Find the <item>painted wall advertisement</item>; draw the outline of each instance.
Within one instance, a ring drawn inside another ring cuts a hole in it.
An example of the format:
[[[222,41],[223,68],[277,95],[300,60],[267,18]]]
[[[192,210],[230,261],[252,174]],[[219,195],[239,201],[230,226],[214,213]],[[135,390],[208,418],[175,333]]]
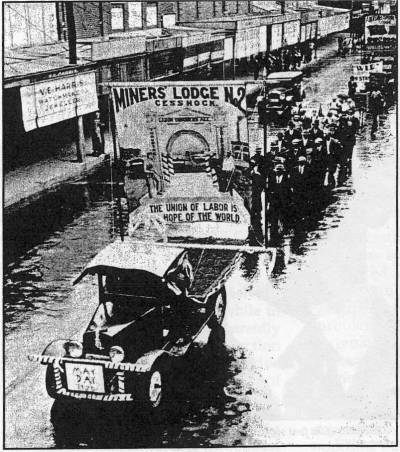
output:
[[[376,72],[383,72],[383,62],[381,62],[353,65],[353,75],[357,84],[357,91],[359,92],[365,90],[366,86],[370,79],[370,74]]]
[[[380,14],[382,15],[371,15],[366,17],[365,26],[365,43],[369,45],[390,45],[396,42],[396,37],[397,23],[396,16],[391,14],[386,15]]]
[[[248,142],[248,134],[246,114],[246,85],[241,82],[160,82],[111,84],[118,135],[120,146],[125,148],[134,147],[141,150],[141,157],[153,159],[155,170],[162,174],[161,156],[169,155],[176,161],[183,161],[204,155],[220,156],[230,149],[232,141]]]
[[[26,86],[20,88],[23,121],[25,130],[28,131],[55,123],[78,116],[90,113],[98,110],[98,100],[96,88],[95,72],[89,72],[66,77],[54,79]]]

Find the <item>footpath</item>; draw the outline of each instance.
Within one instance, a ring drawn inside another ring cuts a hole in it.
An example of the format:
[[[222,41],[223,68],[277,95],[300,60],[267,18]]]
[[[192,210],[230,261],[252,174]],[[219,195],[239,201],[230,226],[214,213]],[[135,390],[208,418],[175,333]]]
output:
[[[46,159],[31,165],[13,170],[4,175],[4,204],[5,214],[23,207],[31,203],[46,193],[54,190],[63,183],[74,182],[94,171],[101,166],[106,158],[107,154],[104,154],[98,157],[88,155],[83,163],[75,162],[71,160],[60,160],[55,157],[51,159]]]
[[[88,174],[94,171],[103,164],[107,154],[97,157],[93,157],[88,154],[84,163],[79,163],[72,161],[57,159],[57,157],[46,159],[34,164],[27,166],[18,168],[4,175],[4,205],[5,213],[21,208],[29,204],[44,194],[55,189],[64,183],[73,182],[82,178]],[[310,69],[318,64],[325,59],[336,55],[337,49],[337,43],[334,36],[325,43],[319,46],[317,50],[317,58],[306,64],[301,65],[300,70]],[[237,78],[240,80],[250,80],[250,75]],[[105,152],[109,152],[108,145]]]

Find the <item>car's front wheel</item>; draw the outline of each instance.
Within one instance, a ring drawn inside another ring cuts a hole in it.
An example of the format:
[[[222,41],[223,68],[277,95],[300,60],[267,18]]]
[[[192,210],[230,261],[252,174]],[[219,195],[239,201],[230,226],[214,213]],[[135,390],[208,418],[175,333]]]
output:
[[[150,371],[142,375],[139,379],[136,391],[137,399],[143,406],[143,407],[155,412],[160,410],[165,401],[167,388],[167,373],[165,365],[155,363],[152,367]]]
[[[46,390],[48,394],[51,398],[56,399],[57,394],[56,390],[56,386],[53,367],[52,365],[48,365],[46,369],[46,375],[45,380],[46,386]]]
[[[214,309],[211,317],[207,325],[212,329],[222,325],[225,316],[227,300],[226,299],[226,292],[224,287],[215,295],[214,305]]]

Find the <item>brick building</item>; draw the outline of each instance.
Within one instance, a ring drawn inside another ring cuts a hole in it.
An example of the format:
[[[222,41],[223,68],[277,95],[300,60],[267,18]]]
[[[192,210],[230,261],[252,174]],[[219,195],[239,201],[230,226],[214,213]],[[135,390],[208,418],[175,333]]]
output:
[[[94,81],[102,120],[109,125],[108,81],[131,81],[222,78],[235,78],[238,65],[258,56],[264,61],[273,55],[278,63],[281,50],[316,38],[320,19],[311,11],[315,1],[284,2],[285,9],[282,13],[282,1],[209,1],[72,2],[72,15],[76,33],[77,63],[72,65],[69,60],[69,40],[66,2],[48,2],[4,3],[4,97],[8,112],[4,117],[4,164],[6,169],[50,156],[83,157],[92,152],[95,111],[87,111],[90,107],[86,105],[73,111],[48,115],[43,113],[36,95],[52,89],[57,90],[71,85],[75,79]],[[35,100],[24,98],[21,93],[35,93]],[[329,33],[328,22],[325,18],[323,24]],[[93,93],[93,87],[87,86],[88,92]],[[52,108],[61,108],[58,102]],[[44,96],[43,102],[50,101]]]

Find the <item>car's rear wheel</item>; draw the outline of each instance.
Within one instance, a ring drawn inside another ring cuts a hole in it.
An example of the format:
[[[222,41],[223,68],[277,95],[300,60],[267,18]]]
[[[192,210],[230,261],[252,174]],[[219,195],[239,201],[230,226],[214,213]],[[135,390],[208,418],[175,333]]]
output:
[[[225,316],[227,300],[226,299],[226,292],[224,287],[216,295],[214,301],[214,309],[211,317],[207,325],[212,329],[222,325]]]

